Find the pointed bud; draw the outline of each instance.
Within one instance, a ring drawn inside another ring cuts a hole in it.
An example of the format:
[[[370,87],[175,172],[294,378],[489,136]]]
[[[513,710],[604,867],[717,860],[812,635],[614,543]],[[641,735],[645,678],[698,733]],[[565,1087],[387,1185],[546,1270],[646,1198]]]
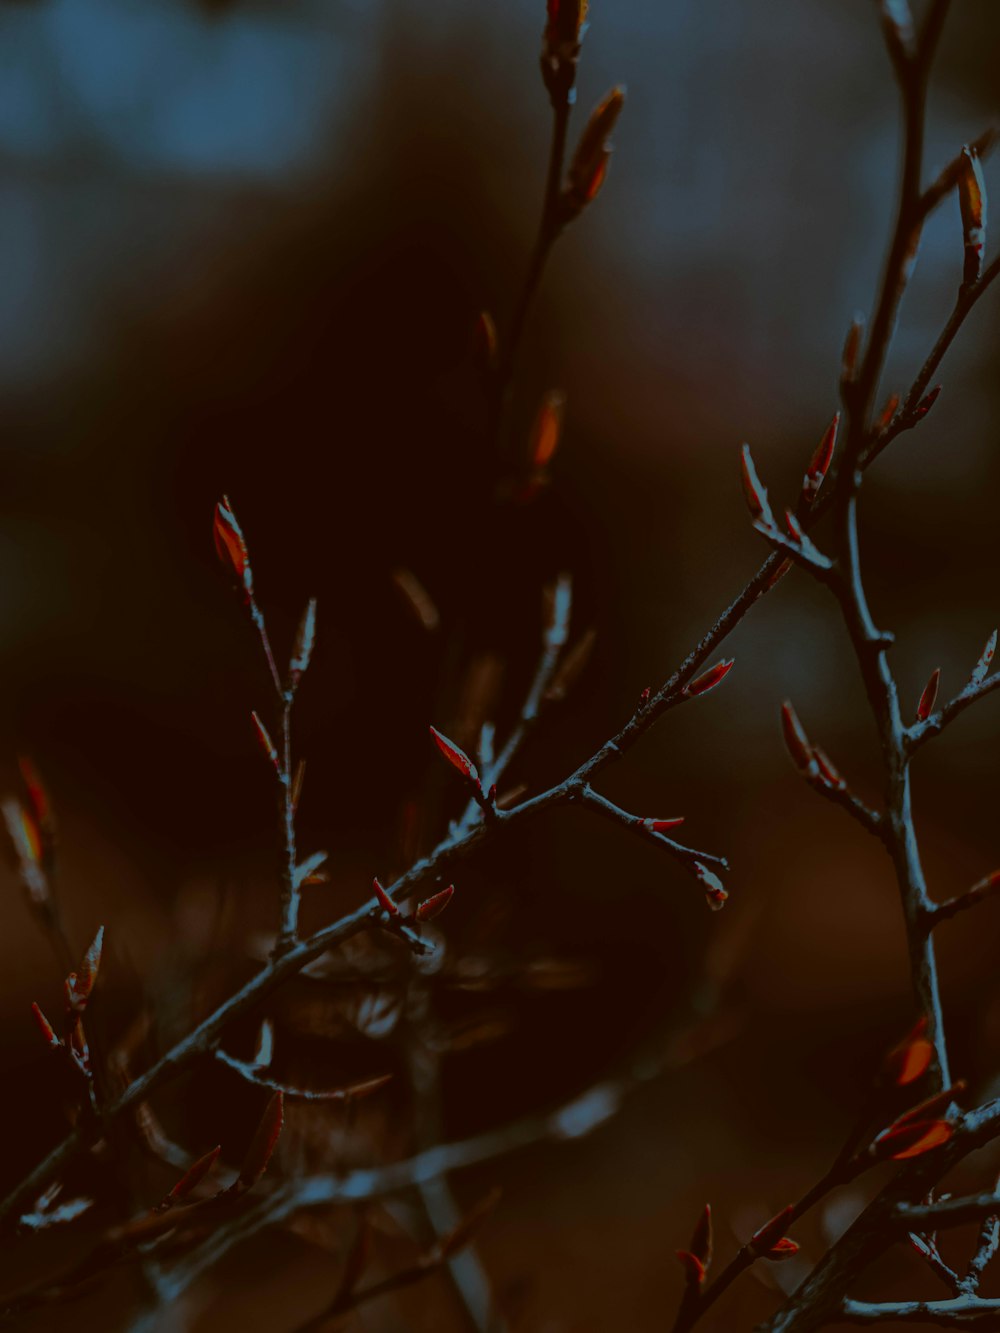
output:
[[[547,0],[547,23],[544,31],[541,64],[542,76],[553,106],[564,106],[572,102],[572,92],[582,40],[586,27],[587,0]]]
[[[544,396],[532,426],[529,442],[529,464],[534,473],[543,473],[555,454],[560,442],[566,405],[566,395],[559,391],[550,391]]]
[[[933,1057],[933,1046],[926,1036],[928,1025],[926,1018],[921,1018],[903,1040],[887,1054],[883,1066],[885,1075],[898,1086],[906,1086],[922,1077],[927,1070]]]
[[[279,756],[267,730],[256,711],[252,711],[251,716],[257,739],[262,751],[274,766],[276,770],[280,771]]]
[[[983,651],[971,675],[970,684],[979,685],[984,681],[990,669],[997,645],[998,637],[997,630],[994,630],[985,644]]]
[[[800,1247],[798,1243],[789,1237],[785,1236],[776,1241],[774,1245],[761,1256],[771,1261],[781,1261],[794,1257],[799,1251]]]
[[[744,443],[741,449],[741,482],[747,504],[753,519],[771,528],[774,522],[766,491],[757,474],[749,445]]]
[[[950,1140],[954,1132],[953,1125],[943,1120],[910,1122],[900,1125],[894,1125],[877,1137],[868,1150],[870,1156],[879,1161],[892,1160],[896,1161],[907,1160],[923,1155],[941,1146]]]
[[[706,1274],[704,1265],[698,1257],[689,1251],[678,1249],[676,1255],[684,1270],[686,1283],[689,1288],[699,1289],[704,1282]]]
[[[846,338],[843,350],[841,375],[842,383],[850,383],[854,380],[861,343],[866,323],[865,316],[859,312],[854,316]]]
[[[317,600],[313,597],[308,603],[298,627],[290,667],[290,677],[292,688],[296,687],[309,664],[315,641]]]
[[[839,411],[834,416],[815,450],[804,477],[802,495],[805,503],[810,504],[814,499],[828,473],[835,449],[840,421]]]
[[[920,697],[916,712],[916,721],[925,722],[932,712],[937,697],[940,678],[940,668],[934,670]]]
[[[758,1257],[771,1257],[770,1253],[777,1244],[782,1240],[785,1229],[793,1217],[794,1211],[793,1205],[788,1205],[757,1230],[752,1236],[748,1244],[749,1249]]]
[[[816,762],[821,776],[828,784],[840,790],[845,789],[847,784],[827,754],[818,746],[813,746],[811,753]]]
[[[197,1160],[181,1177],[154,1211],[159,1212],[167,1211],[178,1203],[183,1202],[210,1173],[221,1153],[221,1145],[215,1147]]]
[[[254,1135],[240,1170],[239,1177],[233,1188],[240,1192],[250,1189],[261,1177],[266,1169],[281,1131],[283,1120],[283,1093],[279,1090],[269,1100]]]
[[[809,776],[814,776],[817,771],[817,764],[813,755],[811,743],[800,722],[791,702],[786,700],[781,707],[781,722],[783,738],[790,757],[798,770]]]
[[[967,145],[963,150],[962,167],[958,182],[958,190],[964,237],[964,254],[963,287],[969,287],[978,280],[982,272],[986,230],[987,195],[979,155]]]
[[[52,1049],[57,1049],[62,1045],[51,1025],[46,1018],[37,1003],[32,1003],[31,1008],[34,1019],[45,1042]]]
[[[713,1250],[713,1238],[712,1213],[710,1204],[706,1204],[693,1233],[690,1245],[691,1253],[700,1261],[706,1274],[710,1266]]]
[[[431,725],[429,729],[432,737],[439,751],[451,765],[469,781],[479,785],[479,775],[476,766],[460,747],[441,733]]]
[[[648,685],[642,691],[639,698],[638,707],[639,711],[643,709],[649,704],[651,696],[651,689]]]
[[[221,562],[233,573],[237,580],[244,588],[248,595],[252,593],[252,576],[247,547],[244,537],[227,496],[223,496],[222,500],[217,503],[214,516],[213,537],[217,554]]]
[[[399,915],[399,908],[383,887],[377,877],[373,881],[373,892],[381,909],[390,917],[395,917]]]
[[[70,1010],[78,1014],[84,1011],[90,999],[98,974],[103,946],[104,930],[102,926],[84,955],[77,972],[71,973],[66,983],[66,991],[67,1003]]]
[[[18,765],[28,796],[35,822],[41,835],[41,841],[51,843],[54,832],[55,822],[50,797],[33,762],[28,756],[19,756]]]
[[[669,830],[677,827],[685,822],[685,817],[676,817],[664,819],[648,819],[643,821],[644,825],[653,833],[662,834]]]
[[[734,659],[720,661],[693,680],[685,688],[685,692],[688,696],[693,697],[706,693],[720,684],[728,674],[734,664]]]
[[[430,921],[439,915],[449,905],[454,893],[454,885],[447,887],[419,904],[416,910],[416,919],[421,922]]]
[[[884,431],[892,421],[899,406],[900,400],[900,395],[894,392],[886,402],[878,419],[877,424],[878,433]]]
[[[568,220],[577,215],[588,204],[592,202],[600,191],[606,178],[611,152],[609,141],[624,104],[625,90],[619,86],[612,89],[593,111],[576,148],[568,171],[568,184],[563,199]]]
[[[898,1117],[894,1123],[894,1127],[919,1121],[935,1120],[963,1095],[967,1088],[966,1080],[958,1080],[952,1085],[929,1097]]]
[[[800,524],[794,514],[791,510],[785,510],[785,520],[787,529],[792,540],[797,544],[801,544],[804,538],[804,534]]]

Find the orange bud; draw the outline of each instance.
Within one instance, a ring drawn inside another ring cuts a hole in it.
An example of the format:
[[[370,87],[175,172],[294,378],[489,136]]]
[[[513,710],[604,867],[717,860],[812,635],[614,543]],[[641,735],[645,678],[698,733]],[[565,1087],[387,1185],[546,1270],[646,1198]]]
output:
[[[685,688],[685,693],[692,697],[706,693],[720,684],[728,674],[734,664],[734,659],[720,661],[693,680]]]
[[[476,766],[460,747],[431,726],[429,729],[432,737],[441,754],[470,782],[479,783],[479,775]]]
[[[619,86],[612,89],[593,111],[576,148],[569,169],[567,187],[562,197],[566,220],[573,218],[588,204],[594,200],[602,187],[607,174],[611,151],[609,140],[624,106],[625,89]]]
[[[997,630],[994,630],[985,644],[983,651],[972,673],[971,683],[976,685],[981,684],[988,674],[997,647],[998,635]]]
[[[250,1189],[261,1177],[265,1171],[281,1131],[283,1120],[283,1092],[277,1091],[269,1100],[254,1135],[240,1170],[239,1177],[233,1188],[240,1192]]]
[[[532,469],[539,472],[544,471],[557,450],[560,441],[566,402],[565,395],[559,391],[550,391],[544,397],[533,424],[530,439],[529,459]]]
[[[228,497],[224,495],[215,508],[213,531],[214,544],[219,558],[243,585],[248,594],[252,592],[252,577],[247,547],[242,531],[237,521]]]
[[[885,1073],[898,1086],[906,1086],[922,1077],[927,1070],[933,1057],[933,1047],[926,1035],[928,1023],[926,1018],[921,1018],[906,1037],[887,1054],[884,1064]]]
[[[785,1228],[791,1220],[794,1213],[794,1205],[788,1205],[757,1230],[752,1236],[748,1244],[749,1249],[758,1257],[766,1255],[781,1241]]]
[[[431,897],[420,903],[416,910],[416,920],[421,921],[430,921],[440,914],[448,905],[454,893],[454,885],[447,887]]]
[[[964,237],[964,254],[963,287],[969,286],[978,280],[982,272],[985,238],[987,198],[985,185],[979,155],[967,145],[963,150],[961,170],[958,181],[958,190]]]
[[[678,1249],[676,1253],[677,1257],[685,1271],[686,1282],[689,1287],[700,1288],[705,1280],[706,1273],[705,1266],[698,1257],[689,1251]]]
[[[380,907],[391,917],[399,916],[399,908],[383,887],[377,877],[373,881],[373,891]]]
[[[894,392],[886,402],[878,419],[877,428],[881,433],[891,422],[898,408],[900,401],[900,395]]]
[[[62,1045],[51,1025],[46,1018],[37,1003],[32,1003],[31,1008],[34,1019],[44,1040],[50,1048],[57,1049]]]
[[[928,718],[933,710],[937,696],[940,678],[940,669],[935,669],[932,674],[920,697],[916,712],[916,718],[918,722],[923,722]]]
[[[876,1138],[868,1151],[876,1160],[909,1160],[933,1150],[949,1141],[954,1131],[953,1126],[944,1120],[909,1122],[891,1127]]]
[[[32,760],[26,756],[20,756],[17,761],[39,831],[51,835],[54,821],[51,803],[46,789]]]
[[[710,1204],[706,1204],[693,1233],[690,1245],[691,1252],[701,1263],[706,1274],[710,1266],[713,1250],[713,1238],[712,1215]]]

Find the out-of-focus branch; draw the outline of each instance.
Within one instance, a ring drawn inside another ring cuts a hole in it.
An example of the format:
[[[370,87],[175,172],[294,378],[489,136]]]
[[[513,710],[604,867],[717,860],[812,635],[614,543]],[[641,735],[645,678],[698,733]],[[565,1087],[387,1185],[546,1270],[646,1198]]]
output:
[[[884,1322],[914,1323],[925,1325],[929,1322],[943,1328],[979,1329],[996,1331],[1000,1318],[1000,1301],[962,1295],[946,1300],[873,1303],[845,1300],[840,1312],[839,1320],[857,1325],[869,1325]]]

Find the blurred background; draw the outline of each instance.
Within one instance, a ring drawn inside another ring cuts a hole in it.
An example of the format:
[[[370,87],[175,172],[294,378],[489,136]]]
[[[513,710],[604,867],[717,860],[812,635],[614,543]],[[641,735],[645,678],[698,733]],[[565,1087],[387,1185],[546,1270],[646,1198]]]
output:
[[[272,636],[286,653],[305,598],[319,597],[319,644],[295,717],[309,771],[300,815],[301,847],[329,849],[332,883],[311,891],[309,924],[339,916],[378,874],[400,869],[399,814],[431,774],[425,843],[459,807],[425,731],[455,721],[471,663],[503,662],[496,716],[509,720],[529,677],[541,632],[541,587],[563,568],[575,575],[574,635],[598,631],[589,671],[511,773],[535,791],[588,756],[677,664],[763,557],[738,490],[738,444],[748,439],[771,494],[788,504],[836,403],[840,345],[853,312],[870,308],[893,208],[897,147],[896,99],[872,4],[826,0],[593,0],[573,138],[590,106],[615,82],[629,88],[605,191],[557,246],[526,332],[501,451],[494,450],[472,331],[484,306],[507,328],[537,223],[548,144],[549,106],[537,71],[543,0],[471,6],[458,0],[143,0],[38,0],[0,8],[0,752],[12,787],[17,753],[31,753],[51,786],[60,817],[60,895],[76,948],[107,924],[106,1016],[113,1033],[149,1003],[155,1051],[252,969],[274,924],[272,793],[247,717],[269,699],[256,643],[211,549],[212,505],[228,491],[247,537]],[[808,1185],[842,1141],[880,1054],[910,1023],[907,970],[894,883],[878,847],[798,781],[781,744],[777,709],[785,696],[862,795],[878,800],[873,730],[840,625],[827,598],[793,573],[729,642],[737,665],[723,689],[667,718],[601,785],[640,815],[686,815],[689,841],[731,858],[729,906],[711,917],[695,884],[667,857],[575,812],[560,812],[463,870],[445,937],[504,976],[494,995],[454,986],[440,1005],[470,1037],[443,1056],[444,1126],[455,1137],[575,1093],[649,1035],[687,1023],[721,975],[724,1035],[696,1060],[645,1089],[591,1139],[533,1150],[455,1181],[464,1202],[502,1181],[505,1195],[482,1239],[483,1261],[512,1327],[549,1333],[661,1329],[681,1290],[674,1258],[707,1198],[715,1204],[720,1250]],[[944,365],[942,399],[924,425],[896,441],[866,493],[863,536],[876,617],[898,634],[895,659],[908,708],[938,665],[946,696],[961,688],[1000,612],[994,500],[999,490],[996,298],[986,297]],[[998,704],[986,701],[920,758],[916,804],[932,892],[948,897],[996,867]],[[59,980],[11,868],[0,888],[3,1065],[13,1088],[6,1184],[62,1133],[60,1094],[27,1012],[31,1000],[58,1009]],[[337,1264],[314,1234],[233,1259],[177,1326],[291,1329],[333,1295]],[[980,0],[954,0],[931,95],[927,177],[997,118],[995,70],[1000,11]],[[1000,905],[942,932],[943,985],[955,1071],[986,1091],[998,1066]],[[930,223],[883,387],[905,390],[951,308],[963,263],[958,205],[949,198]],[[246,1138],[258,1109],[225,1073],[207,1069],[164,1098],[163,1117],[192,1149]],[[494,503],[546,389],[568,393],[566,428],[550,488],[530,507]],[[279,1017],[336,1084],[342,1063],[376,1072],[399,1055],[330,1035],[315,1016],[324,980],[298,982]],[[448,1285],[435,1279],[405,1301],[370,1306],[356,1326],[378,1330],[451,1328]],[[750,1328],[775,1302],[751,1277],[705,1327]],[[344,1152],[407,1151],[405,1096],[391,1096],[380,1128]],[[400,565],[415,571],[441,612],[436,631],[415,623],[391,578]],[[799,1228],[806,1259],[864,1202],[850,1196]],[[526,960],[567,967],[573,986],[517,983]],[[893,1257],[874,1289],[916,1285],[905,1256]],[[313,1126],[309,1166],[336,1164],[336,1150]],[[102,1297],[103,1328],[126,1307],[128,1292]],[[212,982],[189,992],[210,952]]]

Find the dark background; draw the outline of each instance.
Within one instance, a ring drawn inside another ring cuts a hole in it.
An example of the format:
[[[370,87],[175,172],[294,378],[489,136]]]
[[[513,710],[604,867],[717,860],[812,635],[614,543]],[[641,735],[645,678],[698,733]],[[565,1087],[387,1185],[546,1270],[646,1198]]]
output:
[[[399,808],[432,769],[440,811],[455,812],[425,732],[456,714],[454,663],[487,650],[506,659],[501,720],[524,688],[540,628],[540,586],[563,567],[576,575],[575,633],[596,625],[599,644],[587,677],[517,770],[533,787],[564,775],[623,721],[642,687],[665,678],[762,557],[739,495],[737,449],[748,438],[771,492],[788,503],[835,404],[840,343],[853,311],[869,307],[892,211],[897,127],[889,68],[869,3],[595,0],[580,75],[580,117],[614,81],[629,87],[606,191],[557,248],[520,357],[503,454],[494,453],[470,341],[480,308],[509,320],[537,217],[547,148],[547,105],[536,69],[542,2],[495,6],[404,0],[193,5],[56,2],[0,10],[0,747],[35,755],[61,811],[65,914],[78,947],[105,921],[118,1018],[199,958],[215,903],[234,902],[224,974],[243,975],[257,935],[273,928],[271,791],[246,718],[268,689],[252,638],[211,550],[211,507],[228,490],[247,536],[274,639],[286,652],[304,598],[319,597],[319,644],[296,717],[309,765],[301,843],[330,849],[333,884],[313,891],[309,920],[330,919],[397,861]],[[661,1328],[680,1286],[673,1260],[706,1197],[717,1205],[721,1245],[803,1188],[837,1147],[879,1053],[908,1023],[907,973],[893,882],[877,847],[797,781],[781,746],[776,710],[785,696],[863,794],[876,798],[872,728],[838,621],[826,598],[793,574],[730,641],[737,665],[722,691],[672,716],[603,781],[607,793],[643,815],[687,815],[690,841],[731,857],[730,907],[710,919],[695,885],[669,859],[575,813],[558,813],[461,877],[454,932],[496,937],[507,952],[587,959],[596,981],[577,993],[512,1000],[502,1038],[447,1064],[448,1132],[458,1135],[582,1087],[661,1017],[687,1013],[713,937],[741,941],[726,1000],[738,1034],[700,1062],[639,1095],[612,1126],[583,1144],[538,1149],[457,1183],[463,1198],[506,1183],[483,1253],[518,1327],[549,1332]],[[899,635],[894,657],[911,706],[935,665],[948,695],[960,687],[1000,614],[994,528],[998,465],[995,301],[987,296],[944,366],[941,403],[880,465],[862,516],[876,616]],[[987,701],[921,758],[916,799],[932,892],[946,897],[996,866],[996,704]],[[2,888],[3,1052],[15,1086],[13,1178],[58,1134],[62,1116],[26,1010],[32,998],[56,1008],[59,982],[10,874]],[[994,119],[999,14],[985,0],[955,0],[931,98],[928,176]],[[943,936],[944,992],[956,1071],[990,1086],[1000,1025],[992,967],[1000,921],[993,905]],[[958,206],[949,199],[929,225],[885,385],[905,388],[948,312],[962,267]],[[493,498],[545,389],[565,387],[570,405],[553,487],[532,507],[497,507]],[[247,1133],[241,1091],[205,1076],[209,1104],[174,1106],[178,1125],[206,1143]],[[442,631],[427,637],[409,619],[389,576],[401,564],[416,570],[442,610]],[[330,1285],[328,1256],[281,1242],[306,1317]],[[204,1326],[285,1327],[230,1280]],[[428,1291],[406,1316],[374,1306],[361,1327],[442,1327]],[[748,1327],[769,1305],[751,1278],[714,1325]],[[812,1221],[799,1237],[814,1255],[822,1240]]]

